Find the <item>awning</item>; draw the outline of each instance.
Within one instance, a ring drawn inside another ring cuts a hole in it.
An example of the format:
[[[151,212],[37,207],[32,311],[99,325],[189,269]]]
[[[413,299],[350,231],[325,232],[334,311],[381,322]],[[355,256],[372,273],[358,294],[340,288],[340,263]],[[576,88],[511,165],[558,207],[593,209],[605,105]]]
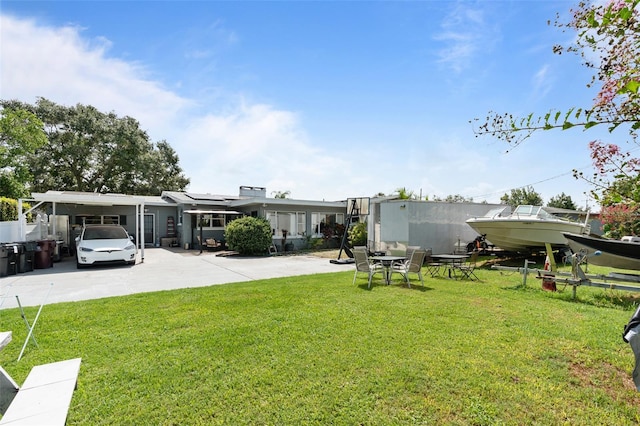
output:
[[[184,213],[193,214],[234,214],[239,215],[243,214],[242,212],[226,210],[185,210]]]

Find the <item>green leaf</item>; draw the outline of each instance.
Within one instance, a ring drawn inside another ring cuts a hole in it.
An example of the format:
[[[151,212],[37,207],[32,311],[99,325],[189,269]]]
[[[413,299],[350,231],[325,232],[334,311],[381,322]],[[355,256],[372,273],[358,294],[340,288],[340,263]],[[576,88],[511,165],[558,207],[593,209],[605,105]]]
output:
[[[566,121],[563,123],[562,130],[566,130],[571,128],[575,125],[567,121]]]
[[[624,87],[626,90],[637,95],[638,89],[640,86],[640,82],[639,82],[635,80],[630,80],[632,81],[627,82]]]
[[[601,123],[599,123],[594,121],[588,121],[584,126],[585,129],[588,129],[597,125]]]
[[[578,119],[582,113],[582,108],[578,108],[575,114],[575,118]]]
[[[624,20],[628,20],[632,16],[632,12],[627,8],[625,7],[619,11],[619,17]]]

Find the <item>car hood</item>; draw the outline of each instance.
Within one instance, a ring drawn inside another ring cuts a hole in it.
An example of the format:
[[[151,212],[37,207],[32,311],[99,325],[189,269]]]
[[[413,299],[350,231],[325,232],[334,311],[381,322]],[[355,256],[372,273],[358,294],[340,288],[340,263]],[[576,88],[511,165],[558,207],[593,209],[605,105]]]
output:
[[[131,240],[127,239],[112,239],[108,240],[84,240],[79,243],[79,247],[83,247],[90,248],[94,250],[102,251],[119,250],[124,250],[129,244],[133,244]]]

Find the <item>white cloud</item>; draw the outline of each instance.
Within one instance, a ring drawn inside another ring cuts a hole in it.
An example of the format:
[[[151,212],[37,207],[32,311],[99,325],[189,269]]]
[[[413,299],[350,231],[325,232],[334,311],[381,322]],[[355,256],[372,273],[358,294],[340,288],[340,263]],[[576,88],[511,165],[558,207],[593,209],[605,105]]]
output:
[[[458,73],[465,71],[469,68],[477,56],[490,49],[492,44],[493,31],[485,21],[483,11],[479,9],[473,9],[471,4],[467,2],[456,3],[441,25],[442,31],[434,37],[438,41],[442,42],[443,47],[438,52],[438,62]]]
[[[532,84],[532,92],[533,96],[537,99],[541,99],[545,97],[549,93],[553,86],[554,80],[550,74],[550,68],[548,64],[545,64],[534,74]]]

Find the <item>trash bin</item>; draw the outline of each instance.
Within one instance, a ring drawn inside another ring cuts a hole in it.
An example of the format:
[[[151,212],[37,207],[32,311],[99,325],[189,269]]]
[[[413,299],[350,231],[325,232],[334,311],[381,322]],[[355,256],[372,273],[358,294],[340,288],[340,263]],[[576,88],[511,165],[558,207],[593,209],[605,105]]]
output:
[[[26,262],[25,247],[24,243],[18,242],[13,242],[6,245],[11,249],[9,250],[13,250],[16,260],[16,273],[24,273],[26,270]]]
[[[28,241],[24,243],[25,245],[25,272],[29,272],[34,270],[35,257],[35,253],[37,248],[37,243],[34,241]]]
[[[7,251],[7,275],[17,275],[17,268],[18,256],[17,249],[14,245],[10,244],[4,244]]]
[[[0,277],[4,277],[8,275],[8,249],[5,244],[0,244]]]
[[[55,240],[38,240],[37,243],[37,248],[35,254],[35,269],[42,269],[49,268],[53,266],[53,250],[55,246]]]

